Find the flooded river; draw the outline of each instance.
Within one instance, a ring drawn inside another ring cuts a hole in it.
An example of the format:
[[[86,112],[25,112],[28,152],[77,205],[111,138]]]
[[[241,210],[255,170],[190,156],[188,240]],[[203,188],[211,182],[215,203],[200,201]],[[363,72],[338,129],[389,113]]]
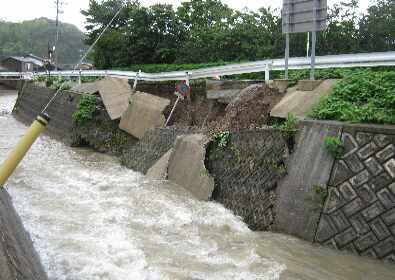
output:
[[[333,280],[342,279],[395,280],[395,266],[330,250],[281,234],[253,232],[237,217],[218,203],[197,201],[183,189],[162,181],[152,181],[140,174],[121,166],[115,158],[85,149],[72,149],[44,135],[37,142],[7,184],[7,188],[13,199],[15,206],[32,238],[50,279],[68,280],[189,279],[258,279]],[[27,128],[8,114],[16,96],[4,96],[0,97],[0,159],[2,160]]]

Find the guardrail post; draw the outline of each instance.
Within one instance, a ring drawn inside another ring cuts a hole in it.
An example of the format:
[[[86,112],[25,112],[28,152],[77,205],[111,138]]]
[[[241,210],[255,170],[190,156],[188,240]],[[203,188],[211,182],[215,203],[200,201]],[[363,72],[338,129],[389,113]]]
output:
[[[81,68],[79,71],[79,75],[78,84],[81,85],[82,83],[81,72]]]
[[[265,67],[265,81],[269,81],[270,79],[270,74],[271,66],[268,62]]]
[[[136,73],[135,79],[133,85],[132,91],[134,92],[136,89],[138,81],[138,79],[141,73],[141,70],[138,70],[140,71]]]

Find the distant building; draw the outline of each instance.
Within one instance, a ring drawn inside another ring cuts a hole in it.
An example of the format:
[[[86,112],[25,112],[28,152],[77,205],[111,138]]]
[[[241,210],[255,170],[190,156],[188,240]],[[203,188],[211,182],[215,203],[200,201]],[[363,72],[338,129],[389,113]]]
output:
[[[43,58],[36,56],[32,54],[27,54],[29,55],[17,56],[11,56],[6,58],[1,61],[1,66],[9,71],[14,72],[37,72],[49,70],[52,70],[53,68],[49,61]]]

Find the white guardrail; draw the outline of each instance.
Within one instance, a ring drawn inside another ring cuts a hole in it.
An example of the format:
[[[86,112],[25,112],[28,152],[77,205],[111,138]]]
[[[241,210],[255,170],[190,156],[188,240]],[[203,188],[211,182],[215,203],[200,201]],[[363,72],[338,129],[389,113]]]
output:
[[[102,70],[51,71],[49,75],[56,76],[66,76],[71,77],[88,76],[106,76],[129,79],[149,81],[187,80],[239,74],[259,72],[265,72],[265,80],[270,80],[270,70],[285,70],[285,63],[284,59],[272,59],[268,60],[226,65],[227,66],[212,67],[199,69],[156,73],[150,73],[126,71]],[[315,67],[319,69],[328,68],[363,67],[386,66],[395,66],[395,51],[387,52],[364,53],[354,54],[317,56]],[[3,79],[11,80],[20,79],[30,80],[38,76],[48,75],[48,72],[0,72],[0,80]],[[310,58],[305,57],[289,58],[289,69],[310,69]]]

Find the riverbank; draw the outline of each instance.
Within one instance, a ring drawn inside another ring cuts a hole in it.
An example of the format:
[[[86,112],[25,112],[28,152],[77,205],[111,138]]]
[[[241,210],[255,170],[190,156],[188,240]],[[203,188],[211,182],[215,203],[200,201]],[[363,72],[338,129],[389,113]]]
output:
[[[214,179],[213,192],[209,194],[210,199],[221,203],[243,219],[251,229],[279,231],[334,248],[393,262],[395,251],[395,193],[393,186],[395,182],[394,160],[395,130],[393,126],[359,125],[338,122],[302,121],[298,123],[294,147],[290,147],[289,139],[284,139],[280,129],[272,127],[244,128],[220,134],[227,131],[203,129],[204,118],[200,117],[197,125],[191,127],[185,125],[187,107],[191,108],[195,106],[209,108],[210,102],[201,87],[196,93],[192,92],[191,103],[185,103],[175,115],[173,127],[151,129],[139,140],[118,128],[119,120],[110,120],[102,102],[98,96],[92,119],[80,124],[74,123],[72,116],[81,95],[77,93],[67,92],[58,100],[59,104],[50,113],[56,121],[51,123],[48,132],[56,136],[59,129],[64,133],[60,138],[70,145],[87,145],[98,151],[110,153],[119,157],[124,165],[144,174],[172,148],[178,136],[196,134],[208,134],[213,140],[205,146],[204,167],[193,170],[195,178],[208,176]],[[20,97],[13,114],[26,123],[32,119],[51,94],[34,86],[28,86]],[[329,137],[340,137],[344,144],[344,155],[336,160],[325,147],[324,142]],[[171,87],[154,84],[141,84],[138,89],[163,97],[167,95],[172,96]],[[211,107],[223,109],[210,117],[224,116],[226,110],[217,103]],[[191,173],[193,162],[186,161],[183,172]],[[186,153],[183,158],[188,159],[190,154]]]
[[[183,189],[163,180],[152,180],[118,164],[120,159],[101,153],[95,153],[89,148],[71,148],[47,136],[43,135],[32,148],[7,185],[15,206],[26,228],[30,232],[50,279],[94,280],[98,278],[117,279],[174,279],[179,280],[191,278],[200,279],[265,279],[302,280],[319,279],[323,280],[358,279],[392,280],[395,270],[394,266],[317,246],[290,236],[267,232],[251,232],[242,220],[218,203],[199,201]],[[1,126],[7,133],[7,150],[0,150],[2,158],[13,146],[27,128],[8,114],[5,118],[0,118]],[[0,104],[5,104],[2,98]]]

